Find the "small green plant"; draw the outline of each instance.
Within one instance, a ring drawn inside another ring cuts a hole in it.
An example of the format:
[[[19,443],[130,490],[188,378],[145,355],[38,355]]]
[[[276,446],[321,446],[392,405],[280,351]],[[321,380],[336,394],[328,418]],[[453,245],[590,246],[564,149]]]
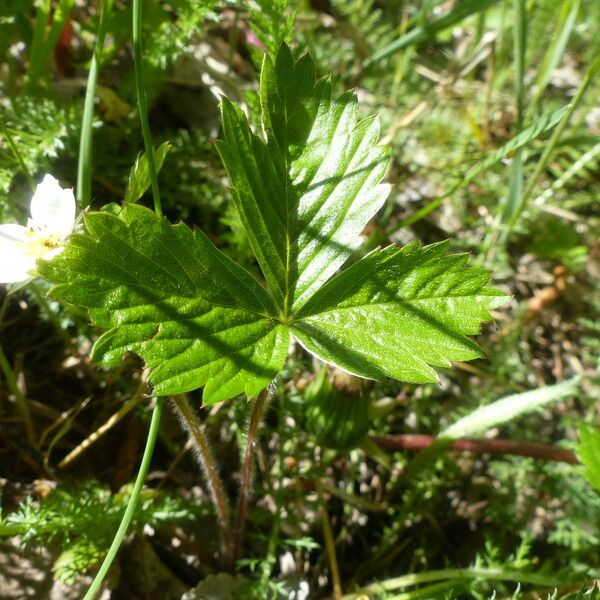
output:
[[[93,357],[104,364],[117,365],[128,350],[140,355],[151,370],[150,381],[157,396],[180,394],[202,387],[205,405],[225,400],[242,393],[252,396],[265,389],[282,369],[293,338],[319,359],[364,378],[436,382],[434,367],[481,356],[479,348],[465,336],[477,333],[482,322],[490,318],[489,311],[505,302],[508,296],[488,286],[489,272],[468,266],[466,255],[449,255],[447,241],[423,247],[414,242],[402,248],[391,245],[359,257],[363,229],[384,204],[391,186],[381,183],[389,163],[389,150],[379,143],[379,124],[376,117],[359,120],[356,96],[349,92],[334,100],[329,78],[316,79],[313,62],[307,54],[295,61],[289,48],[283,43],[275,57],[265,57],[260,80],[260,97],[264,138],[255,134],[241,109],[226,99],[222,101],[223,140],[217,144],[232,185],[238,213],[265,281],[261,283],[212,244],[204,234],[183,224],[173,225],[161,216],[156,172],[168,147],[163,145],[155,159],[149,136],[139,40],[139,2],[134,12],[137,81],[146,152],[131,174],[129,200],[121,209],[86,213],[83,232],[74,233],[56,258],[38,262],[39,272],[53,284],[52,297],[87,308],[93,323],[108,330],[94,345]],[[183,398],[176,403],[199,451],[216,505],[225,556],[239,557],[251,470],[252,446],[265,398],[265,390],[258,397],[251,417],[233,545],[227,530],[227,504],[203,436]],[[163,403],[159,399],[141,468],[124,519],[88,597],[94,596],[130,522],[149,463]],[[156,213],[134,203],[151,183]],[[81,161],[89,166],[90,156],[82,144]],[[89,133],[89,117],[81,131]]]
[[[8,58],[0,76],[3,94],[0,130],[0,274],[0,281],[26,280],[25,294],[13,288],[0,308],[0,456],[18,452],[19,460],[6,463],[2,533],[63,551],[53,570],[64,579],[92,569],[106,556],[86,597],[94,597],[129,528],[162,522],[163,492],[213,504],[216,529],[191,516],[185,527],[157,533],[173,535],[173,554],[194,553],[195,582],[213,570],[196,592],[239,582],[241,598],[348,596],[466,598],[585,597],[583,583],[597,577],[599,543],[596,410],[598,351],[597,237],[599,8],[595,0],[417,0],[398,3],[363,0],[312,2],[254,0],[75,3],[71,0],[10,0],[0,11],[0,46]],[[56,230],[36,211],[26,224],[28,202],[46,171],[77,193],[79,218]],[[489,269],[515,299],[483,332],[488,360],[446,368],[484,353],[468,339],[507,297],[487,286]],[[154,413],[136,482],[112,496],[107,486],[119,484],[139,459],[138,433],[149,409]],[[61,482],[50,498],[26,501],[31,468]],[[185,432],[159,420],[168,405]],[[89,494],[79,482],[91,476],[104,480]],[[213,97],[224,96],[221,121]],[[28,282],[40,269],[49,281]],[[534,311],[531,298],[551,299]],[[458,249],[474,253],[474,269]],[[191,448],[201,472],[184,453]],[[50,286],[57,301],[44,300]]]
[[[478,332],[479,324],[489,318],[489,310],[506,302],[506,295],[486,286],[490,275],[483,269],[466,267],[466,255],[448,255],[446,241],[426,247],[415,245],[377,249],[338,273],[361,243],[361,231],[385,201],[390,186],[380,183],[388,164],[388,150],[378,144],[379,128],[376,118],[358,121],[355,95],[346,94],[332,101],[329,79],[315,81],[314,68],[307,54],[295,62],[284,44],[273,61],[266,57],[261,77],[262,115],[266,141],[253,133],[242,111],[226,99],[222,102],[224,139],[218,146],[234,188],[237,208],[267,284],[266,288],[214,246],[201,232],[170,223],[142,206],[126,205],[118,216],[104,212],[85,215],[85,233],[74,235],[59,258],[41,265],[41,274],[55,284],[51,296],[89,308],[93,323],[109,329],[95,344],[93,358],[107,364],[117,365],[126,351],[138,353],[152,370],[150,378],[157,395],[172,395],[204,386],[203,400],[208,404],[228,399],[243,392],[252,396],[269,384],[282,368],[292,336],[318,358],[363,377],[378,379],[387,377],[414,382],[436,381],[433,366],[447,366],[450,360],[468,360],[481,356],[478,347],[464,336]]]

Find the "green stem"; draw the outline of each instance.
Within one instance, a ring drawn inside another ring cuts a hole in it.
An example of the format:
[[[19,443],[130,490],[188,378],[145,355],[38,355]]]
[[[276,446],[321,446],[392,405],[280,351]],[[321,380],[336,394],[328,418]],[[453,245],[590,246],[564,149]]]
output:
[[[0,523],[0,536],[11,536],[20,535],[26,533],[28,529],[28,524],[12,523]]]
[[[478,579],[502,581],[508,581],[551,587],[564,582],[550,576],[533,573],[525,573],[517,571],[504,570],[499,568],[466,568],[462,569],[446,569],[406,575],[386,580],[379,583],[364,587],[348,595],[344,596],[344,600],[351,600],[364,595],[374,595],[421,584],[447,580],[467,580]]]
[[[92,600],[95,596],[103,582],[110,567],[115,558],[130,525],[135,511],[137,507],[140,496],[149,468],[158,433],[165,400],[165,398],[158,398],[152,414],[152,418],[144,452],[138,472],[129,501],[119,527],[106,556],[99,570],[85,596],[82,600]]]
[[[317,479],[317,488],[320,499],[320,514],[327,556],[330,568],[332,584],[332,596],[334,600],[341,600],[342,596],[342,588],[340,575],[337,557],[335,549],[335,542],[333,534],[322,488]]]
[[[36,443],[35,434],[29,406],[25,397],[18,385],[17,378],[1,346],[0,347],[0,369],[6,378],[8,386],[15,399],[17,409],[24,424],[28,442],[35,448]]]
[[[139,112],[146,155],[149,169],[155,212],[160,215],[162,214],[161,200],[158,185],[154,151],[152,144],[148,118],[147,100],[144,83],[143,62],[142,42],[141,38],[142,34],[141,30],[142,18],[142,0],[133,0],[133,36],[135,77]]]
[[[92,155],[92,130],[94,114],[94,105],[99,65],[110,16],[112,10],[113,0],[104,0],[100,20],[97,37],[91,62],[88,76],[81,127],[77,179],[77,201],[80,209],[91,203]]]

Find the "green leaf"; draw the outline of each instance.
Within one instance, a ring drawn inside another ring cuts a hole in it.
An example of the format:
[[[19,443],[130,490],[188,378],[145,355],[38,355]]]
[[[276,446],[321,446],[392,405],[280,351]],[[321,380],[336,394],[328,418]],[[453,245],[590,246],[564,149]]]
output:
[[[389,149],[379,145],[379,122],[375,117],[359,121],[356,95],[348,92],[336,100],[331,100],[331,82],[324,78],[315,83],[314,66],[307,54],[294,63],[288,46],[282,45],[274,63],[266,57],[261,76],[261,97],[266,143],[252,132],[243,111],[225,99],[222,105],[224,140],[217,145],[234,188],[237,207],[254,251],[282,315],[285,319],[302,307],[314,293],[340,268],[362,241],[361,232],[383,204],[389,192],[389,185],[380,183],[388,167]]]
[[[150,176],[147,157],[145,153],[141,153],[138,157],[134,165],[131,170],[125,195],[124,202],[126,204],[137,202],[147,190],[150,186],[151,181]],[[171,147],[170,142],[163,142],[155,152],[155,165],[158,173],[161,169],[167,154]]]
[[[319,290],[299,313],[291,329],[303,346],[322,359],[360,376],[375,379],[387,377],[414,382],[433,382],[437,380],[435,372],[429,365],[448,367],[451,360],[468,360],[482,356],[480,348],[464,336],[478,333],[480,322],[490,319],[489,310],[504,303],[507,296],[488,287],[489,273],[482,269],[465,267],[466,255],[447,255],[447,241],[421,248],[415,242],[399,250],[394,246],[374,251],[335,277]]]
[[[389,162],[389,149],[379,145],[379,124],[375,117],[359,120],[356,96],[350,92],[333,101],[329,79],[316,80],[313,63],[307,55],[294,62],[289,48],[283,44],[274,61],[265,57],[261,78],[261,102],[264,139],[253,132],[241,109],[225,99],[222,106],[224,140],[217,144],[234,189],[235,205],[264,276],[267,289],[212,245],[204,235],[181,224],[175,226],[146,209],[129,203],[120,213],[87,213],[84,232],[73,236],[60,256],[39,266],[42,274],[55,284],[52,296],[87,307],[94,323],[109,330],[95,343],[93,357],[114,366],[128,350],[140,355],[151,369],[150,379],[159,395],[178,393],[204,386],[204,402],[211,403],[242,393],[255,394],[275,377],[285,361],[291,334],[316,357],[364,377],[379,379],[389,377],[415,382],[436,381],[434,367],[481,356],[480,348],[465,336],[478,333],[481,322],[490,319],[489,311],[506,301],[507,296],[487,286],[489,275],[484,269],[467,268],[465,255],[447,255],[447,241],[423,248],[416,245],[378,249],[347,268],[342,268],[362,242],[362,231],[388,197],[389,185],[381,183]]]
[[[543,387],[518,394],[507,396],[479,408],[454,423],[439,434],[439,438],[454,439],[479,435],[492,428],[513,420],[523,415],[540,410],[577,393],[581,379],[579,376],[553,385]]]
[[[93,353],[95,359],[109,365],[117,365],[126,351],[138,353],[152,370],[150,378],[158,395],[172,394],[191,390],[205,385],[204,400],[209,403],[227,399],[239,393],[254,394],[269,383],[282,367],[289,343],[287,330],[269,316],[275,309],[269,295],[248,273],[215,248],[203,234],[181,225],[173,226],[146,208],[129,204],[118,217],[107,213],[90,213],[85,217],[86,233],[73,236],[65,250],[54,261],[40,264],[41,274],[58,284],[52,290],[53,297],[86,306],[94,323],[109,330],[97,341]]]
[[[580,442],[576,449],[577,456],[584,466],[584,474],[591,484],[600,492],[600,432],[590,427],[581,427],[579,431]]]

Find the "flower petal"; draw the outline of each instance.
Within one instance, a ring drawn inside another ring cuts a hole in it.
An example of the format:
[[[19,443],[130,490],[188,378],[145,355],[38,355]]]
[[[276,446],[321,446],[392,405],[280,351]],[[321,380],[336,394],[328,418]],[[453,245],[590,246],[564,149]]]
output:
[[[30,237],[27,228],[14,224],[0,224],[0,283],[15,283],[24,281],[34,276],[36,267],[36,256],[27,251],[30,241]]]
[[[74,225],[76,208],[73,189],[63,189],[52,175],[46,174],[41,182],[37,186],[30,205],[32,226],[45,230],[50,234],[66,238],[72,230]]]

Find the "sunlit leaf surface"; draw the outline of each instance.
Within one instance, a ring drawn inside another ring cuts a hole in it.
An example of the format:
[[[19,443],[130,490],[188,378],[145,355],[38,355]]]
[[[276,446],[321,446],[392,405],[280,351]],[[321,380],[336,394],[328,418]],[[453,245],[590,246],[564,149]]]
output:
[[[489,275],[484,269],[468,268],[466,255],[447,255],[447,241],[422,248],[417,244],[375,250],[344,270],[344,264],[361,243],[363,229],[385,202],[390,186],[381,183],[388,165],[389,150],[379,144],[379,123],[375,117],[359,120],[356,96],[349,92],[334,101],[328,79],[315,80],[314,65],[307,55],[295,62],[284,44],[273,61],[266,57],[260,81],[264,138],[254,133],[240,108],[225,99],[222,106],[224,139],[218,146],[233,187],[237,208],[265,279],[264,286],[212,245],[202,233],[167,221],[144,208],[129,204],[119,214],[91,213],[86,217],[85,232],[74,236],[60,257],[41,266],[41,273],[55,284],[53,296],[87,307],[95,324],[109,330],[95,344],[94,357],[107,364],[117,364],[128,350],[140,355],[152,370],[151,380],[158,395],[178,393],[204,386],[204,402],[222,401],[240,393],[254,394],[271,381],[284,364],[292,334],[308,350],[325,361],[364,377],[379,379],[388,377],[415,382],[436,381],[435,367],[445,367],[453,360],[467,360],[480,356],[479,348],[465,336],[478,333],[480,323],[490,318],[489,311],[505,302],[507,296],[487,286]]]

